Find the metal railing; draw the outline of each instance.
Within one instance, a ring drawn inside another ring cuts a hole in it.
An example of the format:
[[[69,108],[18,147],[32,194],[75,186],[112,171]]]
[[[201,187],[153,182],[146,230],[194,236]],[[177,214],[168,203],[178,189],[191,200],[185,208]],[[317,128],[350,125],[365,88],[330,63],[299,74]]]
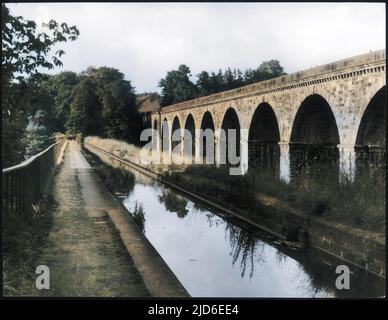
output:
[[[55,166],[66,139],[62,138],[43,151],[19,164],[2,170],[2,210],[4,215],[15,214],[24,217],[36,209],[43,195],[52,170]]]

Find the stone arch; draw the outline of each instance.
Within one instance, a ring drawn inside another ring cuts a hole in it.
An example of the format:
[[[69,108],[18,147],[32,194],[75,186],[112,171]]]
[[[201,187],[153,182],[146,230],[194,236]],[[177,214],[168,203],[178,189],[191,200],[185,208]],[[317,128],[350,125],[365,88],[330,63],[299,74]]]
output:
[[[169,128],[169,124],[167,118],[165,117],[162,122],[161,129],[161,151],[164,152],[169,152],[170,135]]]
[[[355,146],[356,156],[356,167],[358,176],[362,171],[372,173],[373,169],[377,169],[380,167],[385,168],[386,150],[386,85],[376,92],[367,105],[361,120],[357,133]]]
[[[339,132],[334,114],[327,100],[320,95],[316,94],[312,94],[305,98],[299,107],[293,122],[290,141],[290,168],[291,178],[310,176],[320,179],[324,177],[330,178],[334,177],[338,180],[339,168],[339,152],[337,147],[340,143]]]
[[[293,122],[290,142],[293,143],[313,145],[338,145],[340,142],[337,124],[332,110],[325,98],[317,94],[313,94],[304,99],[298,110]]]
[[[386,147],[386,123],[385,119],[386,115],[386,85],[379,90],[375,94],[369,102],[365,110],[360,123],[357,133],[356,142],[356,146],[369,146]]]
[[[234,108],[228,108],[225,113],[222,121],[221,128],[219,145],[220,147],[220,157],[221,163],[234,164],[238,164],[229,157],[231,156],[240,157],[241,130],[240,120],[236,111]],[[236,140],[234,143],[230,138],[231,138],[229,130],[233,130]]]
[[[200,138],[200,155],[206,164],[207,163],[214,164],[215,144],[215,127],[213,118],[212,114],[207,110],[203,115],[200,128],[201,129]]]
[[[181,128],[180,121],[178,117],[179,116],[175,116],[173,120],[171,135],[171,149],[174,154],[180,154],[180,150],[175,150],[175,147],[180,144],[181,140]],[[178,139],[179,136],[179,141]]]
[[[273,169],[278,168],[280,156],[279,151],[280,132],[277,117],[271,105],[263,101],[256,109],[252,117],[249,129],[248,142],[248,154],[249,168],[257,167],[264,168],[269,168]]]
[[[187,115],[184,128],[185,129],[184,134],[184,155],[188,157],[195,157],[195,123],[194,118],[191,113]]]

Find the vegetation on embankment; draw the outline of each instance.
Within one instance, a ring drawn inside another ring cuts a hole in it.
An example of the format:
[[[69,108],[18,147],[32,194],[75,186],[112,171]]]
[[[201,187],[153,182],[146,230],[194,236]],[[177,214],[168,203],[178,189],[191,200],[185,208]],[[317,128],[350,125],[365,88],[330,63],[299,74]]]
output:
[[[226,203],[230,203],[239,208],[253,212],[262,211],[262,204],[257,200],[264,195],[273,203],[282,202],[302,213],[312,217],[319,217],[327,221],[337,222],[354,227],[380,233],[385,233],[385,171],[381,168],[377,169],[372,176],[360,176],[352,182],[344,176],[341,183],[328,179],[300,179],[288,184],[280,179],[274,177],[273,173],[261,171],[259,175],[252,171],[244,176],[232,176],[228,174],[228,168],[224,166],[219,167],[209,165],[205,166],[189,166],[182,172],[169,172],[164,174],[165,178],[182,185],[198,193],[214,197]]]
[[[2,240],[3,246],[3,294],[7,296],[15,296],[30,295],[36,291],[35,282],[37,275],[35,272],[37,266],[41,264],[39,261],[39,257],[43,249],[47,243],[48,236],[52,226],[53,217],[52,213],[56,205],[53,195],[50,192],[41,203],[37,211],[28,217],[12,216],[2,216],[3,226]]]
[[[271,203],[282,203],[302,213],[312,217],[316,217],[362,229],[380,233],[385,233],[385,167],[381,166],[374,169],[373,173],[365,173],[358,175],[356,179],[352,181],[343,176],[340,184],[337,177],[329,175],[323,169],[320,177],[308,178],[302,171],[291,183],[287,183],[279,178],[274,172],[263,170],[250,170],[245,176],[230,176],[228,166],[202,165],[143,165],[156,173],[162,174],[165,178],[201,194],[212,197],[226,203],[230,203],[239,208],[256,213],[261,211],[263,206],[261,202],[263,196]],[[96,137],[86,137],[85,141],[117,156],[139,164],[140,148],[136,147],[125,142],[112,139],[103,139]]]

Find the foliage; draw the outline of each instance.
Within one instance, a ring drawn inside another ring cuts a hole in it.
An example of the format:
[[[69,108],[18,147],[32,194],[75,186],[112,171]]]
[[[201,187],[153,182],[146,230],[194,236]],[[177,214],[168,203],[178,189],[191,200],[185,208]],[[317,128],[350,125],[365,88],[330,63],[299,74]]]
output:
[[[70,114],[70,105],[75,92],[75,88],[80,81],[80,77],[75,72],[65,71],[53,76],[46,76],[46,79],[43,79],[41,87],[42,93],[39,106],[40,106],[38,112],[34,115],[33,120],[34,124],[44,126],[48,132],[66,132],[66,122]]]
[[[176,183],[180,183],[196,192],[204,194],[208,197],[213,197],[226,203],[230,203],[239,208],[258,213],[261,210],[255,195],[260,194],[270,196],[275,202],[283,201],[286,205],[296,209],[308,215],[316,216],[329,221],[337,222],[359,228],[381,233],[385,232],[385,166],[378,166],[371,172],[365,172],[359,173],[354,182],[341,172],[341,180],[322,172],[321,176],[311,176],[301,173],[298,177],[294,177],[290,184],[282,180],[271,170],[262,169],[258,170],[252,169],[244,176],[229,176],[227,166],[218,167],[211,165],[194,165],[186,168],[184,172],[175,172],[165,177]]]
[[[192,99],[196,97],[196,87],[194,83],[190,80],[191,73],[190,68],[183,64],[179,66],[178,70],[173,70],[168,72],[165,78],[160,80],[159,85],[162,89],[162,98],[161,105],[164,106],[179,102],[188,100]]]
[[[73,98],[70,107],[69,118],[67,124],[71,132],[80,132],[86,135],[98,134],[102,131],[101,110],[100,102],[96,93],[96,85],[88,76],[80,81],[75,90]]]
[[[227,68],[224,72],[220,69],[217,73],[213,72],[203,71],[197,75],[197,80],[195,84],[190,80],[190,69],[185,65],[181,65],[178,70],[173,70],[168,72],[165,78],[160,81],[159,85],[162,89],[162,100],[161,105],[164,106],[220,92],[237,88],[249,84],[274,78],[285,74],[283,68],[278,60],[263,61],[257,69],[248,69],[244,72],[238,69],[233,69]]]
[[[53,55],[51,51],[58,43],[76,40],[79,34],[78,29],[74,26],[69,27],[66,23],[60,24],[53,20],[43,26],[44,32],[38,32],[35,21],[25,20],[22,16],[15,17],[11,15],[8,8],[2,3],[2,123],[2,155],[3,167],[9,166],[22,160],[25,146],[21,141],[24,135],[30,118],[38,109],[38,98],[41,88],[39,84],[42,76],[39,71],[43,68],[49,69],[63,65],[59,58],[64,54],[64,50],[57,50]]]
[[[24,157],[27,159],[36,154],[37,154],[45,149],[54,143],[55,143],[55,139],[53,135],[47,134],[47,132],[48,131],[37,128],[39,129],[27,130],[24,138],[23,139],[23,143],[25,144],[26,148]]]
[[[116,69],[107,67],[97,68],[90,67],[80,75],[81,79],[75,90],[70,106],[70,111],[67,125],[72,132],[80,132],[86,135],[99,135],[111,138],[123,138],[132,143],[138,143],[142,126],[141,118],[136,107],[136,96],[132,87],[130,81],[124,80],[124,75]]]

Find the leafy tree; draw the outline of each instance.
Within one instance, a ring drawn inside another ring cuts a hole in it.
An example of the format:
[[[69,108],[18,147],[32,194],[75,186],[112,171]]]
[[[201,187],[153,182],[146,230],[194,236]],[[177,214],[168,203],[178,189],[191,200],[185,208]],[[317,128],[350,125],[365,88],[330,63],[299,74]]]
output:
[[[124,75],[116,69],[107,67],[97,68],[90,67],[86,71],[80,74],[82,79],[75,89],[75,92],[71,102],[69,119],[67,125],[72,132],[80,132],[86,135],[100,135],[113,138],[123,138],[132,143],[138,143],[142,126],[141,117],[136,108],[136,96],[132,87],[130,81],[124,80]]]
[[[161,105],[164,106],[192,99],[197,96],[197,89],[194,83],[190,80],[191,72],[188,66],[181,64],[177,70],[173,70],[168,72],[166,78],[160,80],[159,85],[162,89],[162,98]]]
[[[207,71],[203,71],[197,75],[197,80],[196,84],[198,91],[199,96],[203,96],[208,95],[211,90],[211,83],[209,74]]]
[[[103,126],[101,118],[101,110],[102,110],[99,99],[96,93],[96,84],[90,77],[84,77],[75,88],[74,96],[70,105],[70,111],[67,125],[71,132],[80,132],[86,135],[97,135],[103,133]]]
[[[134,143],[138,142],[142,126],[141,127],[142,122],[141,117],[136,108],[136,95],[130,81],[124,80],[124,75],[116,69],[105,67],[97,69],[89,69],[88,73],[92,76],[97,86],[97,92],[102,108],[102,117],[104,125],[104,134],[109,137],[124,138]]]
[[[39,71],[43,68],[51,69],[62,64],[60,57],[64,54],[64,50],[57,50],[53,55],[50,50],[59,43],[77,39],[79,32],[75,26],[70,27],[65,23],[59,24],[51,19],[48,24],[42,24],[46,31],[37,33],[35,21],[26,20],[22,17],[15,17],[11,15],[8,8],[2,3],[2,120],[2,154],[3,168],[23,160],[24,148],[22,141],[30,118],[38,109],[38,100],[35,95],[36,91],[41,91],[38,83],[41,76]]]
[[[261,64],[256,70],[250,69],[247,70],[244,75],[245,81],[246,84],[250,84],[256,82],[267,80],[280,76],[285,74],[283,68],[280,64],[278,60],[271,60],[261,63]]]
[[[47,133],[58,132],[66,132],[66,122],[69,117],[70,110],[70,106],[76,85],[80,82],[79,77],[75,72],[66,71],[53,76],[46,76],[46,78],[42,80],[41,89],[41,93],[39,101],[40,109],[36,113],[32,119],[35,125],[42,126],[46,129]]]

